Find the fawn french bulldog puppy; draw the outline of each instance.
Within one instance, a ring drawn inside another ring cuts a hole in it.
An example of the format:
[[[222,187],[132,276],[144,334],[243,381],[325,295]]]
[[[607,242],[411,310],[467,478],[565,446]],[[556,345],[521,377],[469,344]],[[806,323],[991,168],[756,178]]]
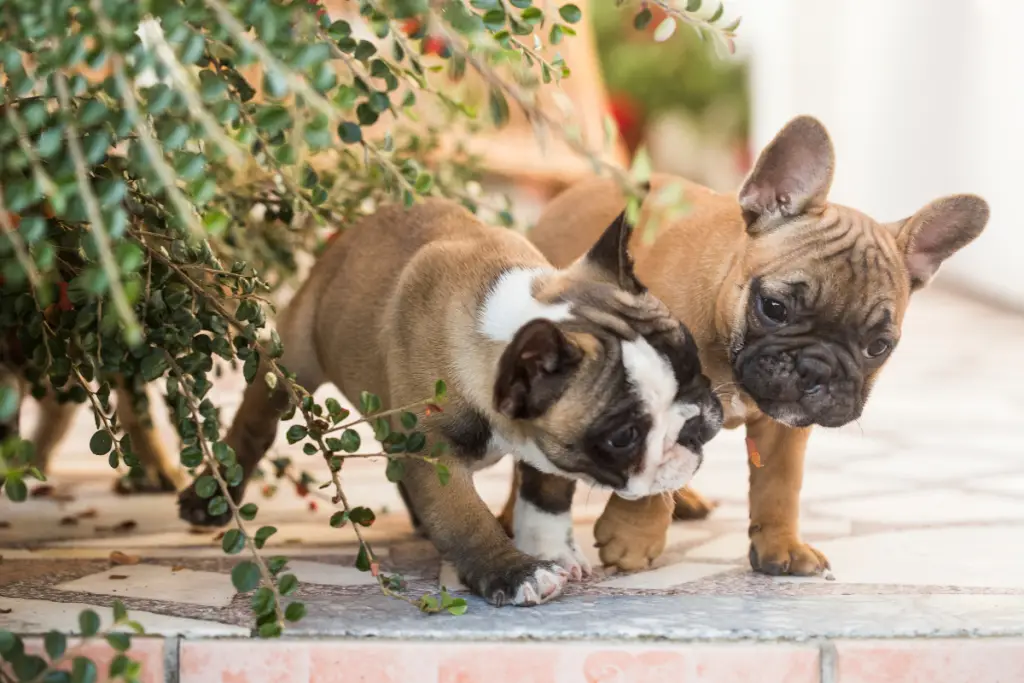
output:
[[[875,379],[899,342],[902,322],[912,294],[929,283],[943,261],[974,240],[985,228],[990,213],[985,200],[969,194],[939,198],[903,220],[883,224],[859,211],[827,201],[834,168],[833,146],[823,125],[811,117],[799,117],[788,123],[762,153],[737,196],[725,196],[677,178],[655,176],[635,233],[640,236],[659,209],[654,198],[666,185],[682,183],[690,209],[683,218],[656,221],[657,233],[650,245],[633,237],[637,275],[694,334],[703,368],[722,395],[726,428],[744,427],[762,455],[763,467],[750,469],[750,562],[754,570],[769,574],[813,575],[828,567],[827,558],[800,539],[798,520],[804,456],[812,425],[838,427],[859,418]],[[549,204],[530,237],[555,266],[572,263],[626,203],[616,184],[595,178],[572,187]],[[625,569],[641,568],[662,552],[673,509],[656,498],[634,502],[616,494],[594,528],[604,562]],[[700,517],[710,510],[696,493],[686,489],[676,494],[675,517]],[[503,518],[512,514],[511,498]]]
[[[463,208],[448,201],[430,200],[411,208],[385,207],[346,230],[324,253],[276,325],[285,348],[281,361],[308,392],[330,381],[349,396],[366,389],[380,396],[385,408],[414,402],[431,393],[436,378],[447,380],[449,401],[443,412],[423,419],[428,445],[447,443],[450,481],[443,487],[430,463],[408,459],[401,487],[414,517],[444,557],[452,561],[466,585],[495,604],[533,605],[557,596],[570,577],[579,578],[590,569],[573,540],[569,510],[576,480],[607,487],[632,500],[666,494],[686,484],[701,464],[701,446],[719,430],[723,412],[701,370],[696,348],[688,332],[635,278],[626,248],[631,230],[622,217],[610,216],[587,255],[558,271],[525,238],[509,230],[485,226]],[[272,442],[288,396],[257,381],[249,386],[226,438],[248,477]],[[509,453],[518,461],[524,485],[514,544],[473,488],[472,473]],[[180,516],[194,524],[223,524],[227,518],[209,516],[206,502],[190,489],[180,496]]]

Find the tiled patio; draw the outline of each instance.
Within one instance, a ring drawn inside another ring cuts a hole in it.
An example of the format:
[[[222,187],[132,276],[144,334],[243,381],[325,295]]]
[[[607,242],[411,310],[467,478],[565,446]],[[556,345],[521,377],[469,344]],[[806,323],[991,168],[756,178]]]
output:
[[[87,454],[93,419],[83,412],[56,465],[57,496],[15,505],[0,500],[0,627],[31,635],[74,626],[78,610],[89,604],[106,616],[114,599],[121,599],[155,639],[136,639],[132,652],[146,662],[146,683],[334,682],[679,681],[874,683],[893,681],[988,683],[1024,680],[1024,385],[1024,318],[999,313],[937,289],[920,295],[909,313],[902,345],[878,385],[863,419],[841,430],[819,431],[812,437],[804,495],[803,533],[831,558],[836,580],[771,578],[752,574],[747,566],[745,453],[741,433],[725,433],[714,442],[694,487],[722,503],[706,522],[674,524],[668,550],[650,571],[631,575],[600,574],[553,603],[535,609],[494,609],[473,598],[465,616],[425,616],[404,603],[381,596],[370,578],[352,568],[355,552],[351,530],[329,527],[330,503],[298,499],[289,485],[261,504],[260,522],[280,529],[267,545],[271,552],[288,555],[309,613],[282,642],[249,641],[249,598],[235,594],[228,575],[233,563],[210,532],[195,534],[177,520],[170,495],[137,500],[112,497],[106,460]],[[383,464],[364,461],[346,464],[345,481],[350,498],[379,512],[367,535],[389,569],[403,572],[415,596],[452,582],[428,543],[413,536],[396,490],[383,477]],[[592,528],[606,495],[583,489],[576,508],[578,541],[593,554]],[[497,509],[507,493],[510,467],[505,463],[478,478],[481,495]],[[240,380],[232,375],[217,388],[227,406],[238,400]],[[138,565],[111,567],[108,557],[115,550],[142,557]],[[282,428],[277,450],[300,461],[307,456],[285,445]]]

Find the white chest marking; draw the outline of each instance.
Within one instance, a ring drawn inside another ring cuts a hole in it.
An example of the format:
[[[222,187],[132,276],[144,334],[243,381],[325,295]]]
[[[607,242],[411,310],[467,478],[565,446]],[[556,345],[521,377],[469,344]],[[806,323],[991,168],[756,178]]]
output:
[[[537,301],[532,294],[532,286],[536,277],[552,271],[536,268],[532,269],[520,268],[508,271],[500,277],[486,298],[479,314],[479,331],[486,337],[497,342],[510,342],[521,327],[532,320],[542,317],[557,323],[571,319],[570,304],[547,304]]]

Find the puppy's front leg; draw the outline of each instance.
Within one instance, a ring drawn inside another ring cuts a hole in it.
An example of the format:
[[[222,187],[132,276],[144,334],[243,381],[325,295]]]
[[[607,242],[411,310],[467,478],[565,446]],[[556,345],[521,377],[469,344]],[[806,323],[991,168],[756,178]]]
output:
[[[578,548],[573,533],[571,507],[576,485],[575,480],[543,473],[525,463],[517,463],[518,494],[515,498],[514,511],[512,519],[513,537],[516,548],[538,558],[553,561],[568,571],[572,580],[580,580],[591,574],[591,566],[585,555]]]
[[[750,466],[750,521],[749,534],[751,541],[749,557],[752,568],[756,571],[771,575],[814,575],[829,567],[828,561],[822,553],[799,539],[799,497],[802,484],[804,457],[811,428],[789,428],[763,415],[747,424],[747,436],[753,439],[761,455],[763,466],[758,468]]]
[[[553,562],[536,558],[517,549],[475,490],[470,470],[454,458],[447,462],[451,476],[447,485],[442,486],[432,465],[418,460],[409,460],[402,482],[417,515],[431,540],[444,558],[454,563],[462,581],[475,592],[496,605],[510,604],[523,606],[540,604],[560,595],[568,579],[568,572]]]
[[[644,569],[663,552],[666,542],[667,532],[671,523],[674,505],[671,495],[660,495],[633,500],[627,500],[613,494],[609,500],[603,513],[596,523],[594,531],[602,563],[606,566],[613,566],[626,571]]]

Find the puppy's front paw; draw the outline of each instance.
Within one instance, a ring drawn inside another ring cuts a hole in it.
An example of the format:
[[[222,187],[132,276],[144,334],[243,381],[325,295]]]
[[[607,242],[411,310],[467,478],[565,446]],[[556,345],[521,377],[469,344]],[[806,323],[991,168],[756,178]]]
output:
[[[497,607],[509,604],[517,606],[531,606],[545,603],[561,594],[567,584],[569,575],[565,569],[549,561],[531,559],[506,569],[486,574],[475,582],[480,595]]]
[[[704,519],[714,510],[717,505],[689,487],[678,490],[673,495],[674,504],[673,519],[690,521]]]
[[[803,542],[793,534],[772,534],[761,531],[753,534],[749,554],[750,565],[754,571],[773,576],[787,575],[800,576],[810,576],[820,574],[830,567],[829,561],[822,552]]]
[[[189,486],[178,497],[179,517],[183,520],[195,526],[210,527],[218,527],[226,525],[231,519],[231,514],[230,510],[218,515],[214,515],[209,512],[209,506],[211,498],[202,498],[196,490],[196,481]],[[242,491],[241,487],[232,488],[232,495],[236,503],[241,499]]]
[[[178,490],[178,483],[168,478],[162,473],[151,474],[147,473],[136,475],[130,473],[116,480],[113,489],[115,494],[125,496],[168,493],[172,493]]]
[[[604,512],[595,525],[594,533],[601,561],[606,566],[613,566],[625,571],[644,569],[664,551],[667,530],[671,522],[672,508],[670,501],[659,496],[637,501],[628,501],[612,496]]]

